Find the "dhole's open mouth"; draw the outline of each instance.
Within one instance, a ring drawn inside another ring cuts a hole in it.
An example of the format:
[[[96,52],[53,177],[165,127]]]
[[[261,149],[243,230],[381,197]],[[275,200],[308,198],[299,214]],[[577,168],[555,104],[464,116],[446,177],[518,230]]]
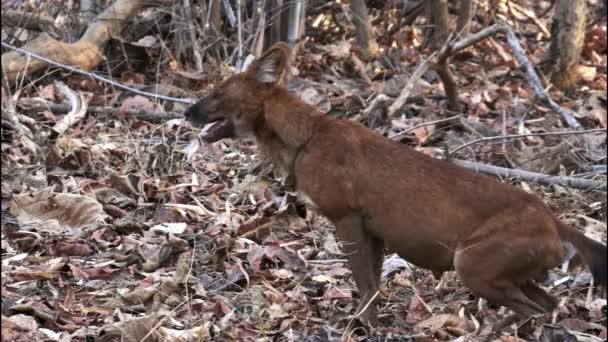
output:
[[[203,130],[202,139],[207,142],[215,142],[225,138],[229,138],[234,136],[234,125],[229,120],[223,119],[219,119],[205,126]]]

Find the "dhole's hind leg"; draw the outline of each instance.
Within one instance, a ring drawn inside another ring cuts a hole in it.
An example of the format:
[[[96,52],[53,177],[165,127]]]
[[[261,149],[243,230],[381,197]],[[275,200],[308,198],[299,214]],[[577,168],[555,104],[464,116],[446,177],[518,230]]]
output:
[[[551,296],[532,282],[534,278],[548,269],[555,255],[549,243],[542,245],[532,238],[507,236],[508,234],[495,233],[478,242],[459,247],[455,255],[455,267],[461,281],[466,286],[475,294],[495,304],[506,306],[517,314],[517,319],[524,319],[536,314],[546,313],[555,306]],[[496,324],[494,330],[499,330],[516,321],[513,316]]]
[[[526,296],[544,308],[545,312],[549,313],[556,309],[560,301],[554,296],[548,293],[533,281],[531,280],[525,284],[521,287]]]
[[[343,251],[346,255],[349,261],[354,278],[360,293],[360,303],[357,311],[361,320],[368,324],[373,325],[377,325],[377,312],[376,303],[380,297],[378,293],[379,288],[384,252],[384,245],[383,241],[373,236],[366,231],[363,222],[363,218],[359,215],[353,214],[345,217],[335,222],[336,229],[338,236],[343,242]]]

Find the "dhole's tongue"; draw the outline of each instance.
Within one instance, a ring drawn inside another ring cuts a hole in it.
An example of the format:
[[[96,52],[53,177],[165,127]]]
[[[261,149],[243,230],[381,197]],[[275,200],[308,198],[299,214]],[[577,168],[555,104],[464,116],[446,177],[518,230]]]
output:
[[[229,121],[225,120],[220,120],[208,125],[203,129],[202,138],[205,141],[210,143],[215,142],[224,138],[233,136],[234,130],[233,125]]]

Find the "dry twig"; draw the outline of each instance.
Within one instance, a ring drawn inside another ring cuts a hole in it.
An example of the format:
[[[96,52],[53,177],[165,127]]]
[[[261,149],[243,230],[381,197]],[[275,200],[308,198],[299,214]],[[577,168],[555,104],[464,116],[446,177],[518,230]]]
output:
[[[135,116],[137,119],[157,123],[173,119],[183,118],[183,114],[175,112],[156,112],[134,109],[123,110],[119,108],[95,106],[88,106],[86,110],[89,114],[116,115],[126,114]],[[40,111],[49,110],[55,113],[66,113],[70,111],[71,106],[67,104],[51,104],[40,102],[34,103],[26,99],[21,99],[17,105],[30,111]]]
[[[461,145],[450,151],[450,154],[453,154],[458,151],[465,148],[478,143],[499,140],[500,140],[529,137],[536,136],[544,136],[567,135],[578,135],[588,133],[597,133],[601,132],[606,133],[606,129],[592,129],[588,130],[580,130],[560,132],[554,132],[536,133],[524,134],[506,135],[487,137],[482,138],[472,141],[466,143]]]
[[[76,93],[63,83],[59,81],[56,85],[57,90],[67,99],[70,104],[71,110],[59,121],[58,121],[52,129],[57,136],[63,134],[73,125],[81,121],[86,116],[88,105],[81,92]]]
[[[588,190],[595,190],[606,191],[607,187],[606,182],[565,176],[554,176],[526,171],[507,168],[484,164],[461,160],[452,160],[453,163],[468,169],[474,170],[480,173],[496,176],[502,178],[518,178],[525,181],[537,183],[544,185],[550,185],[554,184],[574,188]]]
[[[429,61],[435,57],[437,61],[441,61],[462,50],[476,44],[485,39],[498,33],[504,34],[513,53],[524,72],[529,85],[538,101],[545,104],[551,109],[560,115],[565,122],[573,129],[581,129],[581,126],[575,118],[573,114],[569,109],[563,108],[552,99],[544,88],[533,66],[527,57],[513,31],[507,26],[503,24],[497,24],[492,26],[488,27],[457,42],[444,45],[439,52],[432,55],[420,64],[395,102],[389,108],[388,116],[393,116],[406,102],[410,92],[416,82],[429,68],[433,63]]]
[[[193,99],[172,97],[151,93],[139,90],[109,79],[103,77],[96,74],[75,68],[71,66],[54,61],[36,54],[14,46],[5,42],[1,42],[2,46],[32,58],[40,60],[48,64],[56,66],[78,74],[84,75],[111,85],[118,88],[132,92],[139,95],[150,97],[157,99],[181,103],[191,104],[195,102]]]

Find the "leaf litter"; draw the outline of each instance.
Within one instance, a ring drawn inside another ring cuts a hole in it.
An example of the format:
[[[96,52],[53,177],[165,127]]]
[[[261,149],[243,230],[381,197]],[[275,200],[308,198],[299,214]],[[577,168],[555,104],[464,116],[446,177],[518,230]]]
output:
[[[198,131],[178,119],[156,125],[126,114],[129,109],[163,111],[170,106],[143,97],[102,91],[100,84],[74,76],[67,85],[92,96],[90,103],[113,102],[122,114],[89,116],[55,141],[29,139],[2,127],[2,340],[11,341],[115,341],[317,341],[408,340],[415,335],[421,340],[478,340],[485,325],[505,315],[501,309],[480,301],[461,285],[452,271],[438,277],[394,255],[386,255],[383,271],[379,326],[376,331],[350,330],[349,319],[355,314],[357,290],[330,223],[284,190],[254,144],[244,141],[224,141],[209,145],[197,142]],[[551,131],[562,126],[556,114],[532,102],[533,95],[517,73],[508,48],[500,39],[491,39],[454,58],[461,98],[467,105],[467,120],[414,128],[400,141],[435,157],[443,143],[451,147],[504,130],[509,134]],[[359,113],[380,94],[393,101],[424,56],[418,51],[421,29],[410,25],[396,32],[399,42],[385,47],[403,66],[395,68],[380,60],[364,64],[352,59],[353,40],[339,40],[320,25],[310,31],[311,38],[297,57],[297,75],[288,88],[329,115],[369,123]],[[605,163],[606,135],[582,140],[575,138],[529,137],[509,144],[477,144],[456,157],[553,174],[606,178],[588,170],[590,166]],[[541,317],[520,328],[541,341],[580,341],[587,336],[606,339],[606,301],[594,294],[589,273],[576,268],[576,258],[569,261],[571,277],[561,269],[552,270],[543,285],[560,296],[560,308],[554,317]],[[542,197],[559,216],[599,241],[606,241],[606,199],[605,194],[519,182],[520,186]],[[388,137],[452,114],[446,111],[442,86],[432,71],[415,83],[410,101],[395,117],[381,122],[375,129]],[[582,86],[573,101],[563,98],[563,103],[576,111],[585,127],[606,127],[605,68],[580,68]],[[224,65],[208,65],[218,73],[176,70],[183,80],[170,75],[177,63],[173,59],[166,70],[147,72],[195,92],[231,73]],[[605,30],[590,29],[583,54],[588,62],[605,64]],[[43,137],[60,116],[43,110],[26,114],[36,121],[29,129]],[[22,98],[58,101],[53,84],[45,84],[36,91],[26,90]],[[350,27],[341,7],[332,3],[333,18],[317,15],[331,27]],[[148,35],[129,43],[155,53],[161,44],[157,37]],[[125,83],[145,85],[148,75],[129,71],[120,76]],[[544,49],[531,47],[532,60],[540,60]],[[522,341],[511,333],[505,333],[499,341]],[[372,6],[371,13],[377,16],[381,11]]]

